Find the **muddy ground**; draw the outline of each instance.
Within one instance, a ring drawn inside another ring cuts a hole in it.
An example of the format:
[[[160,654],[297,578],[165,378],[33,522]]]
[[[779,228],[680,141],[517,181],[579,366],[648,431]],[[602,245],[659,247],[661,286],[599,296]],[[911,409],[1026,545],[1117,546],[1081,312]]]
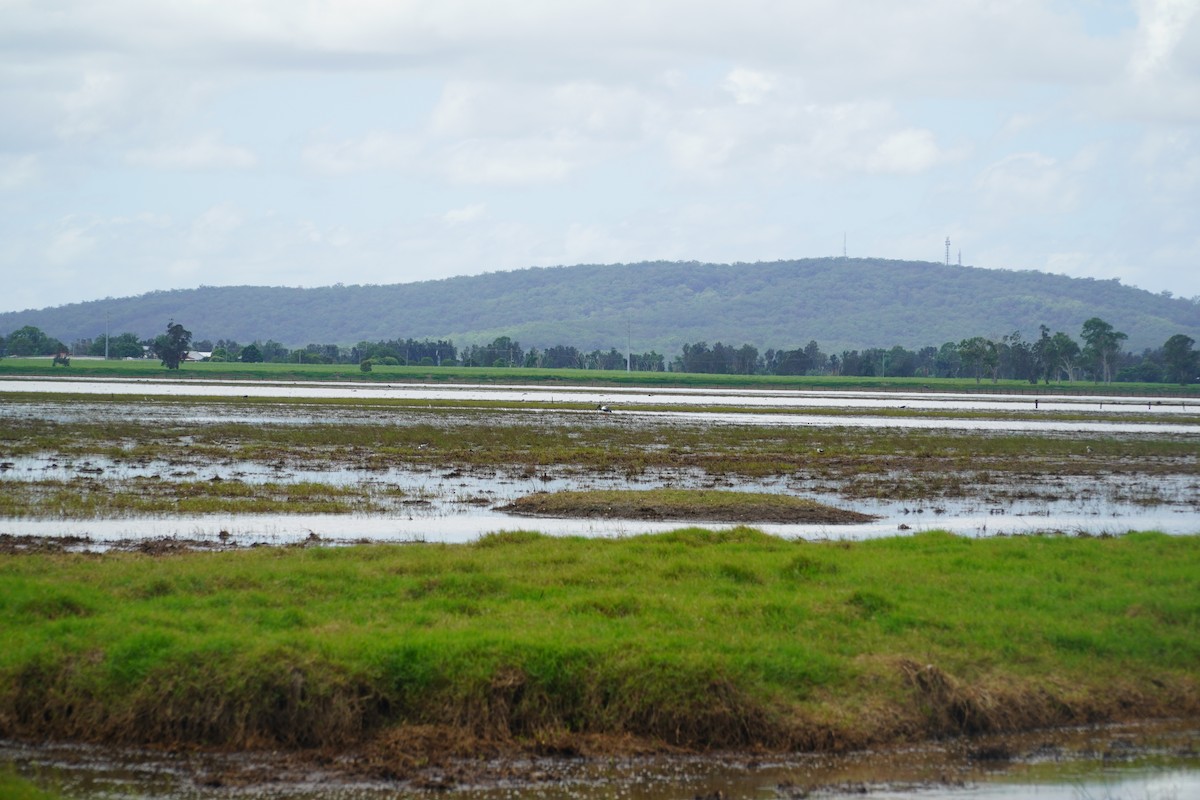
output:
[[[967,738],[830,754],[786,754],[755,752],[688,753],[630,738],[581,737],[520,745],[484,742],[433,726],[383,732],[373,740],[346,751],[258,752],[225,753],[200,751],[140,750],[0,742],[0,760],[14,763],[23,774],[48,777],[69,789],[80,786],[77,796],[120,796],[210,798],[377,798],[403,796],[443,796],[469,798],[525,797],[586,800],[622,795],[652,800],[671,798],[796,798],[886,793],[890,798],[935,789],[966,789],[998,778],[1019,782],[1026,776],[1059,775],[1058,781],[1095,771],[1150,763],[1200,771],[1200,729],[1193,722],[1159,721]]]

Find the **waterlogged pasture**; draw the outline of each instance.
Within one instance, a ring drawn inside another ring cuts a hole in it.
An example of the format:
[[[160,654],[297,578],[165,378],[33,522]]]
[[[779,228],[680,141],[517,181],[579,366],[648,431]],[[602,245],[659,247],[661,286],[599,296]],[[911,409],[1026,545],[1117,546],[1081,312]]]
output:
[[[765,523],[762,529],[792,538],[871,537],[939,528],[971,535],[1057,531],[1117,534],[1133,528],[1195,533],[1200,489],[1197,461],[1200,427],[1141,424],[1137,433],[1006,432],[850,426],[871,418],[826,417],[821,425],[788,425],[772,414],[745,425],[695,414],[607,413],[575,409],[474,407],[252,398],[213,400],[74,397],[59,400],[18,393],[0,404],[0,484],[0,534],[86,536],[98,542],[135,538],[180,537],[248,543],[284,543],[316,536],[335,541],[380,540],[468,541],[480,533],[526,525],[500,509],[536,492],[679,488],[756,492],[795,496],[877,517],[874,521],[838,525]],[[619,535],[671,529],[674,520],[600,519],[565,515],[537,520],[539,530],[562,535]]]

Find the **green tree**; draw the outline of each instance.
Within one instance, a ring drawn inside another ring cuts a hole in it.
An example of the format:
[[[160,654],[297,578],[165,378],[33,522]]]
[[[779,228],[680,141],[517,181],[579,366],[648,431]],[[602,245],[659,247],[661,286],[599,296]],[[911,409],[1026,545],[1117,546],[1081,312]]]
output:
[[[999,360],[995,343],[983,337],[977,336],[969,339],[962,340],[957,347],[960,356],[963,369],[974,376],[978,385],[984,373],[993,373]]]
[[[1166,379],[1171,382],[1186,385],[1190,384],[1200,371],[1200,353],[1193,349],[1195,342],[1192,338],[1182,334],[1176,334],[1166,341],[1163,347],[1163,356],[1166,366]]]
[[[240,360],[245,363],[259,363],[264,361],[263,355],[257,344],[253,343],[243,347],[240,356]]]
[[[89,355],[98,356],[104,356],[107,352],[109,359],[139,358],[143,356],[143,348],[140,340],[135,333],[126,332],[114,337],[107,337],[103,333],[93,341],[88,350]]]
[[[1061,374],[1065,373],[1068,381],[1073,381],[1076,376],[1077,362],[1081,355],[1081,348],[1070,336],[1063,332],[1059,331],[1052,338],[1052,351],[1057,360],[1056,373]]]
[[[6,347],[8,356],[29,356],[52,355],[69,350],[61,342],[48,336],[37,327],[27,325],[13,332],[8,336]]]
[[[1121,342],[1128,338],[1126,334],[1115,330],[1112,325],[1094,316],[1083,323],[1081,335],[1085,343],[1083,353],[1086,359],[1092,364],[1095,378],[1107,384],[1112,380],[1113,368],[1119,354]]]
[[[154,342],[153,349],[161,360],[162,365],[171,370],[178,370],[181,362],[190,350],[191,332],[183,328],[181,324],[170,321],[167,326],[166,333],[157,337]]]

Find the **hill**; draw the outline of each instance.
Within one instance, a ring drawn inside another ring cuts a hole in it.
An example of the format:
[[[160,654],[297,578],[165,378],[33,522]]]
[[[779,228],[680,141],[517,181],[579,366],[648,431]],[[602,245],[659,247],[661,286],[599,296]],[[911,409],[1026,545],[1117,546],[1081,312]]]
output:
[[[0,314],[0,335],[30,324],[66,342],[99,336],[107,328],[115,335],[128,330],[146,338],[162,333],[169,319],[184,323],[197,339],[276,340],[291,348],[311,343],[350,344],[396,338],[452,338],[459,346],[507,335],[527,346],[573,345],[583,350],[625,348],[627,337],[634,350],[675,354],[686,341],[794,348],[815,339],[826,352],[898,345],[915,348],[981,335],[995,338],[1018,329],[1027,340],[1036,337],[1039,324],[1078,338],[1083,321],[1097,315],[1128,335],[1127,348],[1135,352],[1160,345],[1178,332],[1200,341],[1200,305],[1107,281],[1072,278],[1033,271],[999,270],[891,260],[824,258],[760,263],[719,264],[669,262],[536,268],[405,284],[336,286],[306,289],[278,287],[200,287]]]

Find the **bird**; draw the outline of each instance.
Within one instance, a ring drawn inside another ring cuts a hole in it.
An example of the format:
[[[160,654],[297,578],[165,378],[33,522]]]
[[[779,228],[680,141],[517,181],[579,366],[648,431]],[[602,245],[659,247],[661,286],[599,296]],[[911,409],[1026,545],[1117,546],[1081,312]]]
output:
[[[603,404],[597,405],[597,409],[603,413],[612,413],[611,408]]]

